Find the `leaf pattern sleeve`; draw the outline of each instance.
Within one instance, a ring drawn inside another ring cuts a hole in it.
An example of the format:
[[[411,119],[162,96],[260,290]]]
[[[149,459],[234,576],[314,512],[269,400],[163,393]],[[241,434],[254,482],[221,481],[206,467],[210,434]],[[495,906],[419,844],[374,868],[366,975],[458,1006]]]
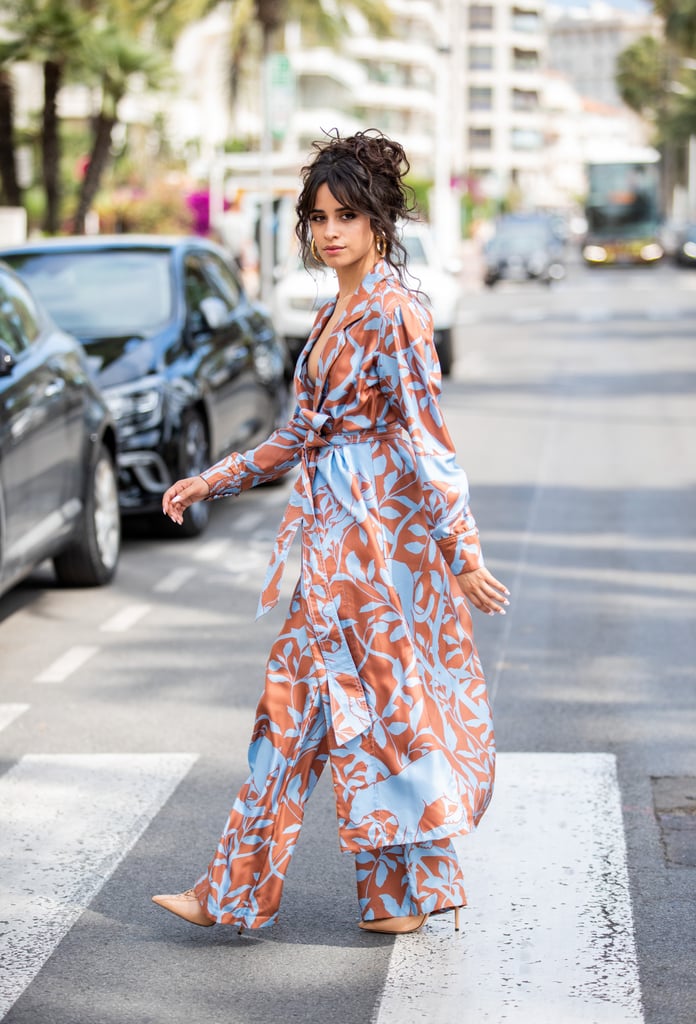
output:
[[[432,318],[426,309],[413,299],[385,312],[378,349],[377,366],[382,390],[410,437],[416,457],[417,469],[423,491],[427,521],[432,535],[455,575],[479,568],[484,565],[477,527],[469,506],[469,487],[465,472],[457,463],[454,448],[440,409],[440,372],[433,341]]]
[[[309,425],[303,420],[301,411],[299,405],[287,425],[274,431],[267,439],[254,448],[242,453],[232,452],[200,474],[210,487],[209,499],[239,495],[242,491],[278,478],[286,473],[298,463]]]

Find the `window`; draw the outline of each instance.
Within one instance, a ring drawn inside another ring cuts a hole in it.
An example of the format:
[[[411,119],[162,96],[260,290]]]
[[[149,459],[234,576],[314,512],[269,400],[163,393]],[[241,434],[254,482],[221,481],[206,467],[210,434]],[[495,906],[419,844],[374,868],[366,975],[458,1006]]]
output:
[[[81,337],[147,337],[159,330],[173,316],[173,297],[169,251],[156,249],[127,249],[119,247],[115,248],[57,251],[17,256],[12,259],[13,265],[29,283],[32,290],[62,329]]]
[[[492,129],[488,128],[469,128],[469,148],[473,150],[487,150],[492,148]]]
[[[528,112],[538,110],[539,106],[539,96],[536,90],[530,90],[512,89],[512,110]]]
[[[530,151],[542,149],[544,142],[544,137],[542,132],[530,129],[513,129],[511,133],[511,144],[513,149]]]
[[[539,32],[541,29],[541,20],[539,12],[528,10],[518,7],[513,7],[512,12],[512,30],[520,32]]]
[[[231,311],[239,304],[241,295],[241,287],[234,275],[224,262],[215,254],[206,252],[199,254],[202,263],[210,277],[229,306]]]
[[[469,7],[469,22],[468,26],[470,30],[482,29],[483,30],[489,30],[493,28],[494,24],[494,13],[493,6],[489,5],[473,4]]]
[[[470,111],[488,111],[492,109],[493,103],[493,89],[489,87],[469,86],[469,99],[468,106]]]
[[[34,341],[40,332],[39,322],[40,317],[34,301],[28,290],[14,278],[4,274],[0,280],[0,338],[15,356],[26,348],[28,344]]]
[[[489,70],[493,68],[493,48],[490,46],[481,46],[471,45],[469,48],[469,70]]]
[[[525,50],[515,47],[513,50],[513,66],[515,70],[522,71],[530,71],[538,69],[539,65],[539,53],[535,50]]]

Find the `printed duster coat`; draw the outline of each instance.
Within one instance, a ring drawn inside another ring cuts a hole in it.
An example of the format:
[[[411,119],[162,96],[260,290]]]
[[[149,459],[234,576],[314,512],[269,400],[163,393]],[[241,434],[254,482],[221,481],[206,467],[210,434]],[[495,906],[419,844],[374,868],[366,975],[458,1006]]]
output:
[[[293,537],[300,529],[302,567],[282,641],[284,665],[312,666],[325,708],[341,845],[347,851],[428,841],[472,830],[490,801],[494,769],[494,741],[486,688],[472,636],[470,611],[454,576],[482,565],[477,528],[468,507],[468,482],[456,459],[439,407],[440,378],[430,313],[381,260],[365,278],[321,352],[316,383],[308,377],[307,356],[333,311],[333,300],[319,311],[312,333],[298,361],[295,377],[297,405],[289,423],[252,451],[231,454],[204,473],[213,498],[232,494],[278,477],[299,463],[300,472],[279,532],[261,598],[259,615],[277,603],[280,579]],[[267,685],[277,667],[270,656]]]

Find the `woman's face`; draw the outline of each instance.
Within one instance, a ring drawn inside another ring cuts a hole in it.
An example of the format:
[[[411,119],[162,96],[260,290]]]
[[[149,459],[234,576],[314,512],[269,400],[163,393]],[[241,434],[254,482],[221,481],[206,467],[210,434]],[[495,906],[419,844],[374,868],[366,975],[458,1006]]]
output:
[[[314,207],[309,216],[310,225],[315,245],[319,255],[324,262],[339,273],[351,270],[368,272],[372,267],[377,257],[374,234],[368,216],[345,206],[338,202],[329,189],[328,185],[324,182],[317,191]]]

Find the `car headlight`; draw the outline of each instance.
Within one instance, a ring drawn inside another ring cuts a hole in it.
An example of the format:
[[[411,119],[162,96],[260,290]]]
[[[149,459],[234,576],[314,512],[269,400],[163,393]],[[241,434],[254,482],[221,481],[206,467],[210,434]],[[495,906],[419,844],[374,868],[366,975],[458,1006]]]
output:
[[[120,432],[125,435],[155,426],[162,419],[163,393],[163,383],[159,377],[146,377],[120,386],[105,388],[102,393]]]
[[[663,256],[663,248],[657,243],[649,243],[640,248],[640,258],[647,262],[658,260]]]
[[[696,259],[696,242],[688,241],[683,244],[682,250],[685,256],[692,259]]]
[[[583,249],[583,256],[586,261],[598,263],[604,262],[607,260],[608,256],[607,250],[602,246],[598,245],[586,245]]]

